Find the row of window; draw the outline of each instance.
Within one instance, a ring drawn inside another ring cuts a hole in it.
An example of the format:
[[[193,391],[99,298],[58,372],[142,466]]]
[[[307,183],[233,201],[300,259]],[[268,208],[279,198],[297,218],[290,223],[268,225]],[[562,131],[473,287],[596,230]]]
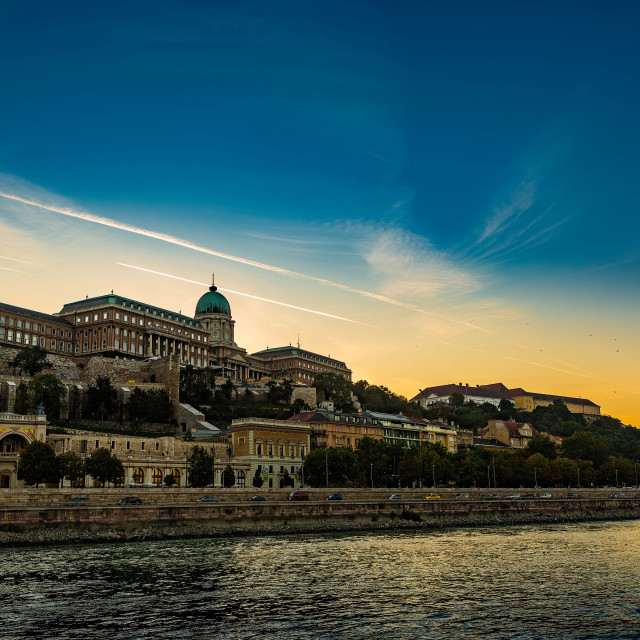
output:
[[[273,456],[275,450],[275,445],[269,444],[264,445],[261,443],[256,443],[256,455],[261,456],[264,450],[264,455]],[[296,457],[295,452],[296,448],[295,445],[288,445],[288,455],[292,458]],[[278,457],[285,457],[285,445],[278,445]],[[305,453],[305,446],[299,446],[299,457],[304,457]]]
[[[76,324],[95,322],[100,320],[100,313],[95,313],[92,315],[76,316]],[[147,322],[147,326],[154,326],[169,331],[176,332],[182,335],[183,331],[180,327],[176,330],[173,326],[162,325],[158,322],[153,322],[149,320]],[[207,338],[184,329],[184,335],[194,340],[207,342]],[[141,317],[131,316],[130,324],[144,326],[144,319]],[[109,320],[109,313],[106,311],[102,311],[102,320]],[[120,320],[121,316],[120,311],[115,311],[115,320]],[[129,322],[129,316],[123,313],[122,322]]]

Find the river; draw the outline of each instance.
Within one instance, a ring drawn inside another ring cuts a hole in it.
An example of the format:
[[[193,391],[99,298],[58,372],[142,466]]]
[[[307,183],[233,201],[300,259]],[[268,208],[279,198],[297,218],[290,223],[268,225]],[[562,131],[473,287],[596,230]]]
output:
[[[144,542],[3,550],[0,590],[2,609],[0,636],[3,640],[44,638],[48,640],[137,639],[314,639],[559,638],[640,638],[640,521],[516,526],[385,533],[336,534]]]

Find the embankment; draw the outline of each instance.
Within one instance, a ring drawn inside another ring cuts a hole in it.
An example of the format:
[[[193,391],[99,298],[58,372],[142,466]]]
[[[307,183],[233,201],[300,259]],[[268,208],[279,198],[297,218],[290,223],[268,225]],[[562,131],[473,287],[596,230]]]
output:
[[[392,501],[386,500],[349,502],[290,502],[194,504],[164,504],[133,506],[101,506],[79,507],[54,506],[8,507],[0,509],[0,545],[9,546],[86,543],[117,541],[174,539],[180,538],[287,534],[471,526],[488,526],[533,523],[550,523],[631,519],[640,519],[640,498],[618,499],[592,498],[588,499],[474,500]]]

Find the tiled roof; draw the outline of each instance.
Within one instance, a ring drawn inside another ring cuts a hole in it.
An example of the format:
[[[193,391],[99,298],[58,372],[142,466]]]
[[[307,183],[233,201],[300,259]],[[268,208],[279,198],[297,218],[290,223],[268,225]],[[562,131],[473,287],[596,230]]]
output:
[[[593,406],[598,407],[598,405],[588,399],[564,396],[559,395],[530,392],[525,391],[522,389],[515,389],[509,391],[511,397],[524,396],[529,396],[535,399],[551,402],[558,399],[565,403]]]
[[[455,392],[460,393],[466,396],[473,396],[485,398],[500,399],[506,396],[498,392],[481,386],[472,386],[453,384],[442,385],[424,388],[415,397],[410,400],[417,401],[421,398],[425,398],[434,395],[437,397],[448,397]]]

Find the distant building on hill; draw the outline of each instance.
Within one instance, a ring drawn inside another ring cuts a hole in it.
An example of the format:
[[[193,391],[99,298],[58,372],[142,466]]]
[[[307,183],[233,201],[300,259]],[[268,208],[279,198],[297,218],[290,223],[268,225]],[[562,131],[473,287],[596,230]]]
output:
[[[453,384],[454,383],[424,388],[410,400],[425,408],[435,405],[449,402],[450,396],[454,393],[460,393],[466,401],[473,401],[479,404],[487,402],[499,406],[501,400],[505,399],[513,402],[516,409],[530,412],[539,406],[550,406],[555,400],[559,400],[565,404],[571,413],[589,416],[600,416],[600,406],[587,399],[550,394],[528,392],[521,388],[508,389],[503,383],[494,383],[485,385]]]

